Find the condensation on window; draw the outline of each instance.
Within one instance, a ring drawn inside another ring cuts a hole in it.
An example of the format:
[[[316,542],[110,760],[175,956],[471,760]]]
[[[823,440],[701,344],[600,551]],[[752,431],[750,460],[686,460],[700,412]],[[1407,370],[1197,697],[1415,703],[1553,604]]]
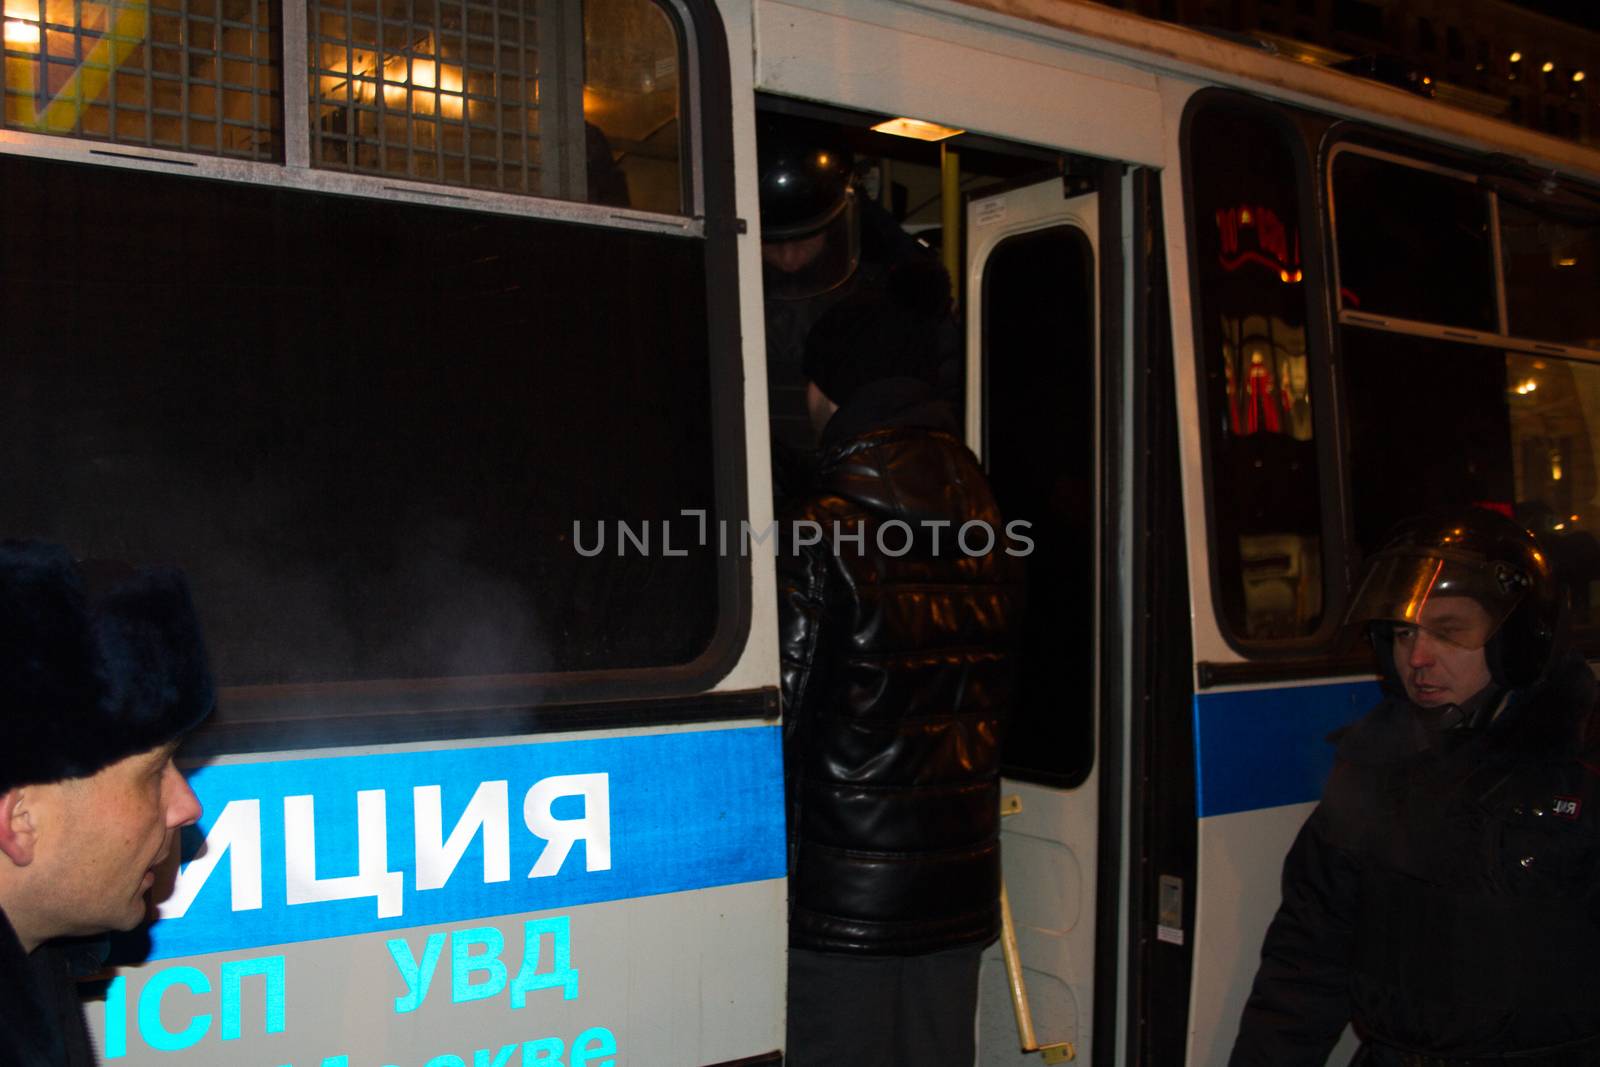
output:
[[[1600,466],[1596,453],[1600,440],[1600,366],[1519,353],[1506,354],[1506,394],[1511,434],[1511,464],[1515,485],[1517,518],[1535,532],[1548,551],[1556,571],[1570,588],[1576,624],[1589,627],[1600,625]]]
[[[545,0],[312,0],[309,11],[311,159],[315,167],[482,189],[669,212],[682,211],[678,42],[673,23],[651,0],[591,0],[583,4]]]
[[[257,160],[275,160],[282,157],[281,46],[277,4],[262,0],[123,0],[4,0],[5,128],[155,148]]]

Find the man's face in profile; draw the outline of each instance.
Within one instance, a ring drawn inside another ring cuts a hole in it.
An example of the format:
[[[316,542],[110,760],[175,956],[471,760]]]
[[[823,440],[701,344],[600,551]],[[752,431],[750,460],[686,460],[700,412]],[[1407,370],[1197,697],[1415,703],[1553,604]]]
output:
[[[176,742],[121,759],[93,775],[30,788],[32,811],[39,836],[34,857],[40,884],[51,888],[43,909],[49,936],[67,936],[133,929],[146,919],[148,911],[147,895],[157,876],[156,872],[177,847],[178,830],[199,820],[201,805],[173,761]]]
[[[1493,631],[1493,618],[1475,599],[1463,596],[1438,596],[1425,602],[1417,625],[1397,624],[1394,628],[1394,661],[1409,700],[1420,707],[1437,707],[1449,704],[1461,705],[1486,687],[1491,681],[1484,648]]]

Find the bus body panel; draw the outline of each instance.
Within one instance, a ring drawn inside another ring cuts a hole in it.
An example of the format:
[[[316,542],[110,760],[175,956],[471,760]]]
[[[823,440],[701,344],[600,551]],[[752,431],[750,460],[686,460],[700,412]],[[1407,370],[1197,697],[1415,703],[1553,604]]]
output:
[[[492,1064],[531,1062],[561,1045],[571,1054],[607,1048],[623,1059],[701,1064],[746,1056],[781,1045],[784,870],[781,757],[777,727],[569,735],[566,739],[444,747],[408,746],[363,753],[223,760],[191,770],[191,782],[207,811],[200,825],[206,844],[184,866],[145,947],[151,962],[120,972],[92,1013],[105,1060],[214,1063],[248,1047],[278,1063],[452,1064],[484,1053]]]
[[[807,5],[762,2],[757,8],[757,88],[854,108],[928,119],[997,136],[1112,158],[1159,165],[1162,150],[1159,105],[1153,78],[1135,69],[932,13],[857,2]]]
[[[1372,680],[1286,687],[1201,692],[1194,701],[1198,827],[1197,883],[1189,1063],[1200,1065],[1225,1063],[1254,974],[1264,933],[1281,900],[1279,880],[1284,856],[1314,805],[1333,762],[1336,732],[1362,716],[1379,698],[1378,686]]]

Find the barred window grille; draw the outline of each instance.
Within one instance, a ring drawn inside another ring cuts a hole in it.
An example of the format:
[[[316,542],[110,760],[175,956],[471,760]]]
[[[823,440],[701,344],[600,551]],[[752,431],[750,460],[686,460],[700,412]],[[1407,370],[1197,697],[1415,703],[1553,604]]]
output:
[[[309,81],[309,161],[314,168],[665,212],[685,211],[681,128],[680,39],[676,22],[658,0],[307,0],[304,12]],[[284,162],[282,0],[4,0],[4,125],[11,129],[250,160]],[[289,11],[298,40],[301,11],[297,0]]]
[[[676,33],[660,7],[644,0],[310,0],[309,25],[311,161],[314,167],[483,189],[668,211],[681,210]]]
[[[309,35],[312,70],[312,158],[314,166],[507,191],[541,193],[540,24],[531,3],[480,4],[442,0],[311,0]]]
[[[4,0],[4,124],[6,128],[237,158],[275,161],[282,158],[281,41],[278,6],[268,0]]]

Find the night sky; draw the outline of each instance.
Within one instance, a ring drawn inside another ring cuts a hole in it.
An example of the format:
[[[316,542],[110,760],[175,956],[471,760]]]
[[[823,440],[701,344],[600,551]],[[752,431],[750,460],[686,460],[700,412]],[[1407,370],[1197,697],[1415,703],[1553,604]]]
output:
[[[1600,31],[1600,5],[1591,0],[1510,0],[1516,6],[1521,7],[1596,31]]]

